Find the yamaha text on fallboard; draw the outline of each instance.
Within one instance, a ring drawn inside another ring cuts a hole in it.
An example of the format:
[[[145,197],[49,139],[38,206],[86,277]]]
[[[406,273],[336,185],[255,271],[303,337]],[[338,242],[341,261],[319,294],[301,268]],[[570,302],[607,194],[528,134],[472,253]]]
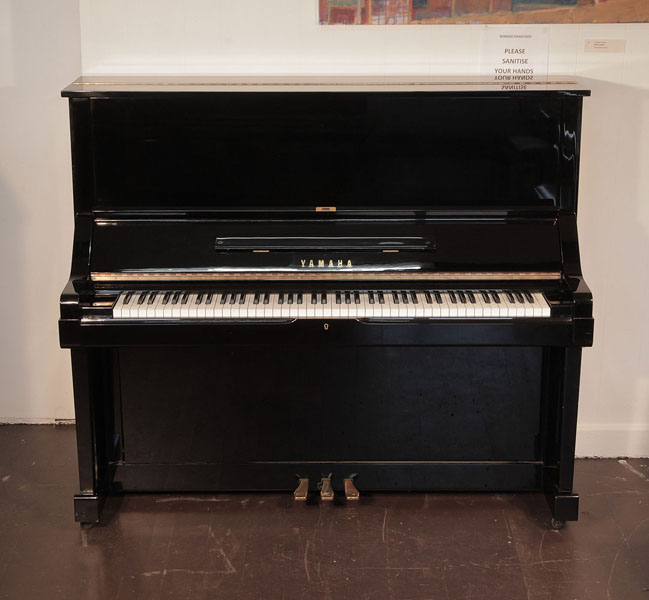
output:
[[[80,488],[74,503],[77,522],[98,522],[104,496],[132,492],[270,491],[351,502],[372,491],[539,492],[547,496],[555,526],[578,518],[578,496],[572,488],[581,349],[593,343],[592,297],[581,275],[576,220],[582,101],[590,92],[577,82],[531,83],[522,91],[504,91],[489,82],[384,79],[202,79],[113,77],[80,79],[62,91],[70,105],[75,226],[71,277],[61,297],[60,342],[72,355]]]

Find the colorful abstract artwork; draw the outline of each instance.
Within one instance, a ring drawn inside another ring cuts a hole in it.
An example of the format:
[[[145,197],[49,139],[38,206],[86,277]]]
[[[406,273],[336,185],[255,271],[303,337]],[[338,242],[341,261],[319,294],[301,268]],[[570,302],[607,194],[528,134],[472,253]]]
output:
[[[319,18],[321,24],[360,24],[375,25],[398,24],[457,23],[602,23],[649,22],[649,0],[317,0],[319,4]]]

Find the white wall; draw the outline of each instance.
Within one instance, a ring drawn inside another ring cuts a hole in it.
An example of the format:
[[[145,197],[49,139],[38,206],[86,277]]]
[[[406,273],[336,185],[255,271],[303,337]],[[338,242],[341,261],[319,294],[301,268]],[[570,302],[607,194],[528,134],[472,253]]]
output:
[[[78,74],[80,66],[79,9],[77,0],[0,0],[0,275],[3,287],[0,296],[1,331],[0,364],[0,422],[10,420],[23,421],[73,417],[69,357],[57,348],[58,297],[69,272],[72,229],[70,158],[66,103],[59,96],[59,90]]]
[[[582,259],[585,275],[595,294],[596,347],[584,351],[578,451],[580,455],[649,455],[649,320],[641,318],[649,291],[649,271],[644,264],[649,254],[649,174],[643,167],[649,164],[649,24],[629,25],[559,25],[550,27],[550,73],[592,77],[593,97],[586,100],[580,198],[580,223]],[[80,0],[83,74],[152,73],[242,73],[471,74],[479,71],[481,26],[322,27],[316,24],[316,0],[187,0],[181,3],[174,0]],[[71,415],[67,370],[67,365],[56,348],[55,305],[49,294],[46,317],[35,304],[12,327],[11,336],[21,333],[42,340],[57,389],[47,383],[32,387],[17,383],[13,373],[30,372],[24,362],[36,357],[35,352],[14,357],[10,366],[14,405],[0,407],[0,415],[39,417]],[[51,279],[56,292],[67,276],[71,198],[66,195],[68,151],[62,148],[55,164],[48,167],[58,182],[56,207],[48,205],[55,224],[42,246],[52,249],[46,267],[32,255],[33,276]],[[624,54],[583,53],[584,38],[625,38],[628,45]],[[24,194],[11,204],[15,213],[34,210]],[[27,333],[27,316],[37,318],[43,333]],[[26,297],[31,288],[23,282]]]

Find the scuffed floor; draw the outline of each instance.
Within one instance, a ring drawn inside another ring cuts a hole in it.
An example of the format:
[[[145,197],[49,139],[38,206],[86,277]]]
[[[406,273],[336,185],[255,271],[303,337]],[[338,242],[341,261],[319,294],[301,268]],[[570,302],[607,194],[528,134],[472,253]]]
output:
[[[94,599],[167,598],[181,599],[383,599],[414,600],[512,599],[549,600],[649,599],[649,460],[579,460],[576,469],[576,487],[581,495],[580,521],[558,532],[549,528],[549,513],[543,496],[527,495],[383,494],[363,497],[359,503],[295,504],[289,495],[144,495],[110,499],[101,525],[81,530],[72,519],[72,495],[76,489],[74,428],[70,427],[0,426],[0,598]]]

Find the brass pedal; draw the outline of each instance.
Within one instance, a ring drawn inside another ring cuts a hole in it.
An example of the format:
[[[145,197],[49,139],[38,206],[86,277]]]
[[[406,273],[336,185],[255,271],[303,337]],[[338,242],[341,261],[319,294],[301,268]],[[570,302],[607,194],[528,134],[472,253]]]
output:
[[[322,477],[318,487],[320,488],[320,496],[323,501],[333,501],[334,497],[334,493],[331,484],[331,474],[326,477],[324,476]]]
[[[344,488],[346,500],[350,501],[359,500],[360,496],[360,492],[356,487],[353,482],[353,480],[356,474],[352,474],[347,478],[344,479]]]
[[[300,477],[298,486],[293,494],[295,501],[306,501],[307,499],[309,488],[309,479]]]

